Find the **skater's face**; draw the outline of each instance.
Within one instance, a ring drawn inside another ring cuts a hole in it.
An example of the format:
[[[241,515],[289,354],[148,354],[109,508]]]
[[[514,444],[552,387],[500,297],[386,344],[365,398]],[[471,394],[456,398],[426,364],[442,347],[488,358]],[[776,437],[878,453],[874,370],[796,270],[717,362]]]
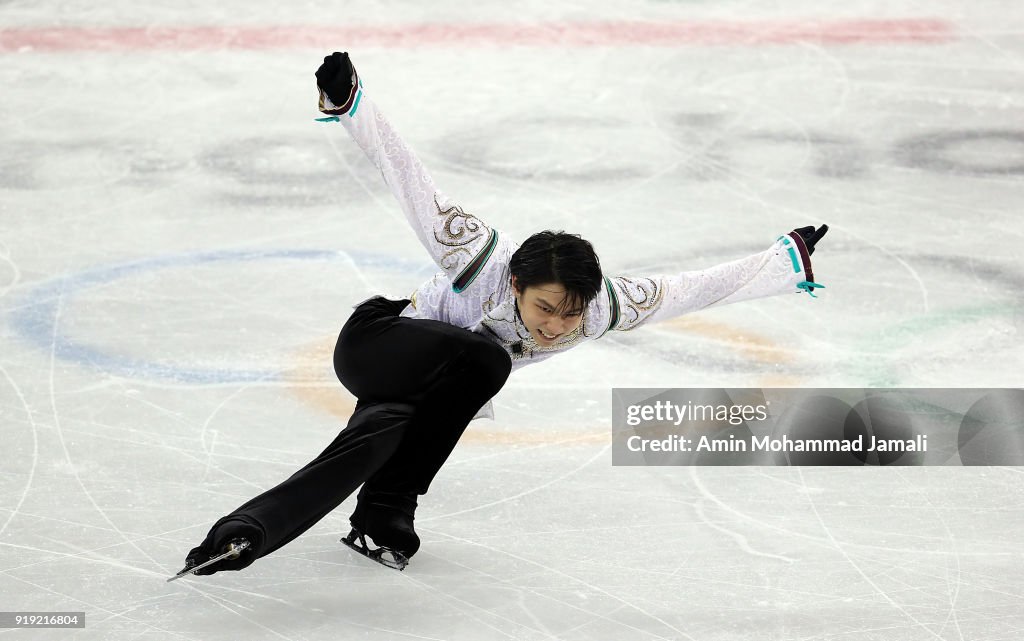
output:
[[[546,346],[553,345],[578,328],[582,320],[583,309],[571,307],[566,300],[567,292],[562,285],[555,283],[529,286],[522,290],[518,287],[515,277],[512,277],[512,284],[521,318],[534,339],[539,345]]]

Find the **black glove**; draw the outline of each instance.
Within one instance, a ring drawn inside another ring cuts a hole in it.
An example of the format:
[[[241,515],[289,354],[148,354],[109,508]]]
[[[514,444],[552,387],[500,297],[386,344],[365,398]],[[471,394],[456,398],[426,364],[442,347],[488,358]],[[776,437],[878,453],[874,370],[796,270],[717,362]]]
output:
[[[329,56],[325,57],[323,63],[315,73],[318,87],[321,93],[319,108],[322,112],[336,115],[347,113],[352,107],[359,89],[359,79],[347,53],[335,52]],[[324,95],[328,97],[335,108],[327,108],[323,99]]]
[[[813,254],[814,249],[816,242],[822,238],[827,232],[829,228],[827,224],[822,224],[817,230],[812,226],[801,227],[794,230],[804,241],[809,255]]]

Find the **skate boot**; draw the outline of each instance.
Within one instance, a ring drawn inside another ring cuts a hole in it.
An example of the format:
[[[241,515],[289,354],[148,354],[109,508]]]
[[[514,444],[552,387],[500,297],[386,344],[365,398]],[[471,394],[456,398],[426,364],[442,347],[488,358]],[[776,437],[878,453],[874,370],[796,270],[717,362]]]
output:
[[[232,569],[240,569],[252,562],[252,545],[246,538],[235,538],[228,542],[218,554],[210,554],[200,546],[190,551],[186,558],[185,567],[174,576],[167,579],[167,583],[190,574],[201,575],[209,575],[221,570]],[[231,564],[238,567],[223,567],[225,562],[239,561],[241,565],[237,563]]]
[[[360,502],[350,518],[352,529],[341,541],[357,552],[375,561],[393,569],[404,570],[410,559],[419,549],[420,540],[413,527],[414,516],[411,509],[404,509],[377,504],[365,505]],[[366,537],[370,538],[372,543],[378,547],[373,549],[367,544]]]

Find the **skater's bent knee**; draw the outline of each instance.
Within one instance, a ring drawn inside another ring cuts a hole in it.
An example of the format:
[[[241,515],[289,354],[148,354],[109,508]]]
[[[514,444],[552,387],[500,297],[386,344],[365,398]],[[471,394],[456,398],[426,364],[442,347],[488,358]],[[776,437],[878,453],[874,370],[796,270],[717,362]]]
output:
[[[354,441],[361,449],[363,458],[372,466],[378,466],[390,457],[397,448],[416,411],[415,406],[407,403],[391,402],[378,402],[358,408],[349,421],[347,430],[359,440]]]

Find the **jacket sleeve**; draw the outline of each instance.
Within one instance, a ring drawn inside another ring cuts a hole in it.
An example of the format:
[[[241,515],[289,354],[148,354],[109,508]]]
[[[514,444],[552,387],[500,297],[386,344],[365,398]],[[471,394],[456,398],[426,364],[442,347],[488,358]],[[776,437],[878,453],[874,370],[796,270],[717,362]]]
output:
[[[498,233],[474,215],[468,213],[439,190],[419,159],[379,110],[373,100],[363,92],[360,80],[360,90],[350,111],[340,117],[320,119],[326,121],[339,121],[380,172],[385,183],[399,203],[408,222],[435,263],[442,269],[458,292],[472,281],[496,246]]]
[[[624,331],[634,329],[646,323],[666,320],[703,309],[753,299],[788,293],[810,292],[811,287],[824,287],[813,282],[810,259],[802,238],[794,232],[781,237],[767,250],[741,259],[721,264],[702,271],[689,271],[671,275],[658,275],[646,277],[617,277],[607,279],[606,288],[608,292],[611,315],[608,329]]]

